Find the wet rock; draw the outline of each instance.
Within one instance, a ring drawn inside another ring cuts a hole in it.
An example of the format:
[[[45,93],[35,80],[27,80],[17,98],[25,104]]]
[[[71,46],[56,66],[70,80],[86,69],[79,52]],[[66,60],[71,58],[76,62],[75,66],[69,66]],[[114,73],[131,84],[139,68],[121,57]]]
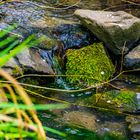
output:
[[[83,30],[81,26],[77,24],[78,25],[64,24],[66,25],[62,24],[64,25],[58,26],[52,30],[52,32],[57,39],[61,40],[64,44],[65,49],[74,48],[80,48],[82,47],[90,44],[91,40],[90,34],[84,29]],[[96,41],[96,38],[92,38],[93,40],[95,39]]]
[[[140,45],[139,45],[136,47],[131,51],[124,57],[124,65],[126,68],[133,69],[139,69],[140,67]]]
[[[16,55],[18,56],[16,56],[21,66],[25,71],[28,70],[35,71],[39,73],[54,74],[53,70],[51,68],[46,62],[46,61],[43,60],[40,55],[38,51],[34,49],[27,49],[23,51],[20,53]]]
[[[67,79],[70,83],[89,85],[94,85],[103,81],[105,81],[111,77],[111,76],[114,72],[114,67],[112,63],[109,59],[106,53],[102,44],[103,43],[94,43],[93,45],[84,47],[84,48],[73,50],[75,49],[71,49],[67,50],[66,54],[67,58],[66,69],[66,75],[76,75],[74,76],[68,76]]]
[[[111,133],[110,134],[118,137],[122,137],[123,136],[125,140],[126,135],[124,123],[123,125],[121,122],[117,122],[113,121],[112,122],[106,121],[105,122],[99,125],[98,128],[97,132],[102,135],[107,133]]]
[[[137,96],[135,92],[122,90],[123,91],[113,90],[112,91],[101,93],[96,94],[88,98],[83,101],[80,102],[83,103],[85,105],[95,106],[95,105],[102,108],[102,107],[108,109],[108,110],[111,109],[118,111],[131,112],[136,112],[138,108],[138,102],[136,98],[136,96]]]
[[[3,69],[9,73],[11,75],[19,75],[23,74],[23,72],[22,68],[21,68],[19,63],[17,59],[15,58],[11,58],[3,67]]]
[[[131,116],[127,116],[126,118],[126,122],[128,123],[128,130],[129,130],[132,137],[139,140],[140,138],[140,120],[139,116],[133,116],[135,115]]]
[[[138,104],[138,112],[140,112],[140,92],[137,92],[136,95],[137,100]]]
[[[36,35],[38,36],[36,37],[40,38],[40,37],[44,39],[40,42],[39,43],[37,46],[39,48],[47,50],[52,50],[53,48],[58,46],[59,42],[58,40],[52,37],[50,37],[46,35],[40,33]]]
[[[17,54],[15,58],[11,58],[3,67],[3,69],[7,70],[10,74],[15,75],[23,74],[24,73],[28,72],[33,73],[31,72],[39,73],[50,74],[54,74],[54,73],[51,67],[47,62],[46,60],[43,60],[38,50],[32,49],[26,49],[24,50],[18,54]]]
[[[72,111],[72,112],[65,113],[62,119],[65,119],[63,120],[71,125],[74,125],[81,126],[89,130],[95,131],[97,126],[96,121],[96,116],[95,116],[92,114],[85,112],[76,111]]]
[[[104,138],[106,134],[113,135],[111,136],[123,137],[125,139],[124,137],[127,135],[125,135],[126,131],[125,133],[125,128],[124,124],[123,124],[120,122],[112,121],[110,122],[105,120],[103,121],[100,120],[99,115],[98,117],[94,114],[89,112],[83,111],[74,111],[65,113],[64,114],[62,118],[64,124],[67,124],[71,126],[81,127],[88,130],[95,132],[101,136],[104,136]]]
[[[105,43],[106,47],[107,47],[114,53],[118,55],[118,54],[122,54],[123,49],[125,54],[128,52],[130,48],[133,48],[133,46],[140,38],[140,19],[133,16],[127,13],[122,11],[114,12],[101,11],[83,10],[77,10],[76,9],[75,14],[89,30],[91,30],[99,39]]]

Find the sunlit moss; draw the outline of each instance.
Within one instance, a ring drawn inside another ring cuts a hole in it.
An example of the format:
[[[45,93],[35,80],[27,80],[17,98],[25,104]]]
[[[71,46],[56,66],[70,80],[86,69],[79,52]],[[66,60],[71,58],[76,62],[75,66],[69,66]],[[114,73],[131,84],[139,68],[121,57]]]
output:
[[[102,108],[103,106],[103,108],[107,108],[108,110],[112,109],[124,111],[132,112],[136,110],[138,105],[138,103],[136,99],[136,93],[132,91],[116,90],[111,90],[111,91],[100,93],[95,94],[92,96],[88,98],[87,98],[83,101],[81,102],[86,105],[95,106],[95,105]]]
[[[113,65],[107,56],[103,46],[102,43],[94,43],[93,45],[87,46],[83,48],[79,49],[76,50],[72,49],[67,50],[66,54],[67,58],[66,69],[66,75],[74,75],[76,76],[68,76],[67,79],[69,81],[73,83],[79,83],[81,82],[87,85],[89,85],[97,83],[108,80],[112,75],[114,72],[114,67]],[[80,75],[82,76],[79,76]]]
[[[116,105],[116,107],[123,108],[123,110],[128,111],[135,111],[137,107],[136,95],[135,92],[131,91],[126,91],[120,90],[122,91],[112,90],[114,91],[107,92],[104,94],[104,98],[105,98],[111,101],[110,102],[110,103]]]

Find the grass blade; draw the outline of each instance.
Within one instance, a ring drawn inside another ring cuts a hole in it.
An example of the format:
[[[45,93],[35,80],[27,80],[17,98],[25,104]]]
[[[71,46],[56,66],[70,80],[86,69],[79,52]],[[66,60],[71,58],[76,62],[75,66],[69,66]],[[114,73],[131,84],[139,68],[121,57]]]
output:
[[[29,106],[28,104],[28,106],[23,104],[19,104],[9,103],[0,103],[0,108],[10,108],[11,107],[13,109],[17,109],[28,110],[32,109],[39,110],[44,110],[59,109],[63,109],[69,107],[69,105],[65,104],[46,104],[48,105],[44,104],[41,104]]]
[[[6,45],[10,43],[11,42],[12,42],[18,37],[14,36],[11,36],[7,38],[0,42],[0,48],[2,48],[6,47]]]
[[[14,41],[9,47],[8,47],[2,51],[0,53],[0,57],[4,56],[5,55],[18,44],[19,40]]]
[[[8,34],[8,33],[14,29],[15,29],[16,25],[12,25],[14,26],[9,26],[9,27],[5,29],[1,29],[0,32],[0,38],[1,38]]]

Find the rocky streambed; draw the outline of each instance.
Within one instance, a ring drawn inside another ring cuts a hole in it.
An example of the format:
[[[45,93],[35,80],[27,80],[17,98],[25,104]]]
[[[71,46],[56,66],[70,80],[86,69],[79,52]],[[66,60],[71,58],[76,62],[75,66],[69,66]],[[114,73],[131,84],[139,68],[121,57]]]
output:
[[[83,139],[87,140],[94,139],[103,139],[107,138],[112,139],[129,139],[134,138],[139,139],[139,125],[140,93],[140,82],[139,78],[140,60],[140,24],[139,5],[137,0],[135,4],[119,1],[91,1],[83,1],[79,2],[72,0],[62,5],[62,3],[56,7],[56,1],[45,1],[32,2],[28,1],[18,1],[6,2],[0,5],[0,29],[2,30],[13,24],[17,24],[17,26],[12,32],[19,35],[23,40],[32,34],[34,34],[36,38],[42,37],[43,35],[44,40],[38,44],[25,50],[10,60],[3,68],[8,72],[16,77],[21,82],[45,87],[41,89],[29,88],[33,91],[38,94],[39,97],[35,98],[35,102],[44,103],[66,102],[72,105],[69,109],[61,110],[55,110],[52,112],[40,112],[39,115],[44,125],[64,131],[68,134],[68,139]],[[49,136],[58,139],[66,139],[64,138],[49,134]],[[88,8],[90,10],[83,10]],[[73,14],[75,10],[75,16]]]

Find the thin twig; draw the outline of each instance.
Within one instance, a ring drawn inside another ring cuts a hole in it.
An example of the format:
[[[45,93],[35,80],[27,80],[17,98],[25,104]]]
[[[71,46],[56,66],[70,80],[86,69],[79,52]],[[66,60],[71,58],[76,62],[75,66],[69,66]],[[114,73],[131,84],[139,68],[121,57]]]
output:
[[[48,6],[40,5],[36,3],[29,1],[24,1],[26,2],[34,5],[42,9],[46,9],[59,10],[66,10],[78,5],[81,1],[82,0],[80,0],[72,5],[65,7],[61,8]]]
[[[121,73],[123,69],[124,54],[126,45],[126,41],[125,40],[122,50],[122,54],[121,52],[122,56],[121,54],[121,59],[120,72]]]

